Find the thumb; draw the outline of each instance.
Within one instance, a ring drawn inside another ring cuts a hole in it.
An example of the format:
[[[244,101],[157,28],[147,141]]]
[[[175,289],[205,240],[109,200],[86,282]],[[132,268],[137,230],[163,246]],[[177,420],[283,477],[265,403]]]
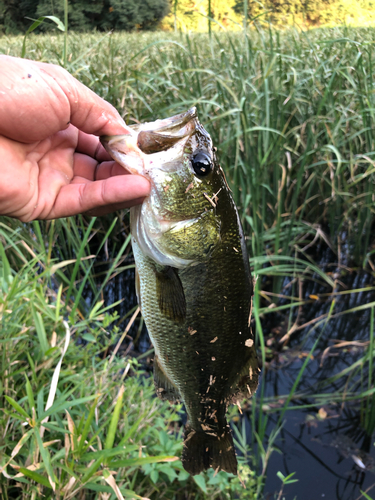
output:
[[[76,79],[67,71],[59,66],[43,63],[36,63],[44,73],[55,81],[67,98],[70,106],[70,123],[80,130],[88,134],[101,135],[117,135],[130,133],[130,130],[115,108],[109,103],[100,97]]]

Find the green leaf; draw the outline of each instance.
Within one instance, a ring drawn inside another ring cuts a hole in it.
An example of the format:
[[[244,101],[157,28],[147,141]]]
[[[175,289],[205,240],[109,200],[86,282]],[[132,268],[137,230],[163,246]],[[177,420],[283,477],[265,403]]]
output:
[[[159,477],[159,473],[157,469],[153,469],[151,472],[150,477],[151,479],[154,483],[155,485],[157,482]]]
[[[360,492],[364,497],[366,500],[373,500],[373,498],[371,497],[365,492],[361,490],[360,491]]]
[[[56,346],[54,347],[52,347],[46,350],[48,351],[45,352],[45,356],[48,357],[50,356],[57,351],[58,352],[60,352],[60,348]]]
[[[84,403],[98,397],[97,396],[96,393],[95,395],[81,398],[72,400],[73,401],[65,401],[61,402],[59,397],[52,406],[46,411],[39,415],[39,419],[42,420],[46,417],[51,415],[55,413],[58,413],[65,410]]]
[[[62,294],[62,283],[59,287],[58,292],[56,297],[56,301],[55,318],[55,322],[58,323],[60,319],[61,298]]]
[[[109,465],[111,468],[130,467],[151,463],[162,462],[172,462],[178,460],[178,457],[172,456],[156,456],[152,457],[148,457],[134,458],[115,461],[109,461]]]
[[[297,479],[292,479],[292,478],[295,474],[295,472],[294,472],[283,478],[283,480],[282,480],[285,485],[294,483],[300,481]]]
[[[36,375],[35,370],[35,365],[34,361],[31,356],[29,352],[26,352],[26,355],[28,359],[32,372],[33,377],[35,380]]]
[[[182,481],[183,481],[187,480],[190,476],[190,475],[187,471],[183,470],[181,470],[178,475],[180,483]]]
[[[92,421],[95,415],[95,410],[98,403],[98,398],[96,398],[90,409],[89,413],[85,422],[85,424],[81,434],[81,437],[78,448],[78,453],[80,456],[82,452],[87,445],[85,443],[87,437],[91,426]]]
[[[36,409],[35,401],[31,385],[29,380],[27,376],[27,374],[25,374],[26,384],[26,390],[28,398],[30,410],[31,414],[32,412],[32,408]]]
[[[26,412],[14,399],[9,396],[6,396],[5,394],[5,398],[12,407],[19,413],[27,419],[30,419],[30,417]]]
[[[204,476],[200,474],[201,475],[197,475],[193,476],[193,478],[195,482],[204,493],[207,494],[207,489],[205,480]]]
[[[93,335],[89,333],[85,333],[80,336],[85,340],[90,342],[94,342],[94,343],[98,340]]]
[[[53,471],[50,459],[50,455],[48,449],[44,447],[42,439],[40,435],[40,429],[37,427],[34,428],[36,439],[38,444],[39,450],[41,456],[48,475],[53,490],[55,491],[55,487],[57,480]]]
[[[62,427],[59,427],[50,422],[45,422],[44,421],[43,426],[50,430],[54,432],[57,432],[63,434],[64,436],[67,432],[66,428]],[[55,458],[55,455],[54,456]]]
[[[0,240],[0,259],[2,263],[2,281],[3,289],[6,293],[11,280],[11,278],[12,278],[10,265],[5,253],[5,251],[3,245]]]
[[[102,485],[94,483],[86,483],[85,486],[86,489],[98,492],[106,492],[114,494],[113,493],[113,489],[109,486]]]
[[[122,447],[118,446],[114,448],[85,453],[81,457],[81,461],[90,461],[94,459],[100,458],[105,459],[113,456],[127,454],[131,452],[139,449],[139,446],[135,445],[128,445],[130,446]]]
[[[141,415],[135,422],[128,430],[125,435],[121,440],[119,444],[119,446],[126,444],[129,440],[135,434],[139,427],[141,423],[144,418],[144,414],[141,414]]]
[[[81,481],[83,483],[81,484],[85,484],[95,473],[101,465],[103,460],[102,461],[102,457],[99,457],[89,468],[86,472]],[[111,491],[113,491],[112,488]]]
[[[106,276],[102,282],[100,288],[98,289],[96,294],[93,300],[94,305],[100,296],[101,296],[103,289],[113,274],[113,272],[126,249],[130,244],[131,240],[131,234],[129,234],[113,261],[112,264],[108,270],[106,274]],[[105,307],[103,311],[105,311],[109,307]],[[90,315],[91,317],[91,312]]]
[[[41,315],[37,310],[36,312],[33,305],[32,307],[32,312],[34,320],[34,322],[38,337],[41,350],[44,356],[49,347],[49,346],[46,335],[43,319]]]
[[[43,388],[42,386],[37,395],[37,413],[39,416],[43,414],[44,410],[44,386]]]
[[[174,468],[169,465],[163,464],[162,465],[158,465],[158,468],[159,472],[162,472],[167,475],[171,483],[174,479],[178,477],[176,472]]]
[[[111,449],[113,446],[119,418],[122,407],[123,401],[123,396],[125,388],[124,386],[121,386],[116,403],[108,430],[105,445],[105,449]]]
[[[68,291],[66,292],[65,307],[65,311],[71,298],[71,295],[75,286],[75,282],[85,251],[87,244],[88,239],[91,234],[92,228],[97,218],[93,217],[90,222],[80,243],[79,249],[77,255],[77,259],[72,272],[70,279]],[[80,299],[76,298],[74,301],[73,310],[75,310],[77,306],[76,301]]]
[[[40,484],[51,489],[52,489],[52,487],[48,479],[43,476],[40,474],[34,471],[32,471],[23,467],[20,467],[19,472],[20,472],[31,479]]]
[[[58,29],[63,32],[65,31],[65,27],[63,23],[60,19],[55,16],[41,16],[29,27],[26,33],[27,34],[31,33],[33,31],[41,24],[47,19],[53,21]]]
[[[113,489],[109,486],[102,485],[90,482],[85,484],[86,489],[98,492],[106,492],[114,494],[113,493]],[[133,491],[128,489],[122,488],[120,486],[120,490],[123,496],[132,500],[144,500],[144,497],[140,496]]]
[[[276,474],[279,479],[283,482],[284,482],[285,477],[280,470],[279,472],[278,470],[277,474]]]
[[[62,464],[63,465],[60,460],[63,459],[65,459],[66,453],[65,447],[62,448],[51,456],[51,464],[55,462],[59,463],[58,464],[57,468],[62,468]],[[69,470],[70,474],[74,475],[73,471],[71,470]]]
[[[104,303],[104,300],[102,300],[95,303],[95,304],[91,310],[89,314],[89,319],[91,319],[95,318],[96,315],[98,315],[98,312]]]

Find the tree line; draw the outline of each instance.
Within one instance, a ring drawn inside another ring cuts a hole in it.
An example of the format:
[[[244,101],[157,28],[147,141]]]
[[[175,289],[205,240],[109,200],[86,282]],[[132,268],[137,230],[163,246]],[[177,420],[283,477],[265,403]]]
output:
[[[201,31],[205,29],[208,14],[216,22],[215,29],[223,27],[231,29],[242,23],[246,16],[250,21],[257,19],[259,23],[267,19],[277,25],[296,24],[304,23],[305,26],[318,26],[326,23],[340,24],[353,22],[359,24],[375,17],[375,0],[244,0],[212,0],[68,0],[68,18],[69,29],[76,31],[143,30],[153,30],[158,28],[169,29],[196,30]],[[33,19],[52,15],[64,20],[64,0],[0,0],[0,33],[24,33],[31,24]],[[42,24],[39,29],[45,30],[51,28],[51,24]]]
[[[68,19],[69,29],[82,32],[96,30],[102,31],[117,30],[131,31],[135,29],[148,30],[155,29],[163,18],[168,14],[170,7],[170,0],[68,0]],[[0,0],[0,30],[6,33],[24,33],[32,23],[31,19],[36,19],[42,16],[55,16],[64,20],[64,0]],[[41,25],[41,29],[49,29],[46,24]]]

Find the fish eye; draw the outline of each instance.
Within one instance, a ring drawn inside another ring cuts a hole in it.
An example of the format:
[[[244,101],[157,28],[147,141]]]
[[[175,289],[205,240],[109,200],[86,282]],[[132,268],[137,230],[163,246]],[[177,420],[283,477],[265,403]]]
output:
[[[192,166],[194,170],[197,175],[202,177],[207,175],[211,172],[213,164],[212,163],[211,157],[206,153],[201,151],[199,151],[192,157],[191,162]]]

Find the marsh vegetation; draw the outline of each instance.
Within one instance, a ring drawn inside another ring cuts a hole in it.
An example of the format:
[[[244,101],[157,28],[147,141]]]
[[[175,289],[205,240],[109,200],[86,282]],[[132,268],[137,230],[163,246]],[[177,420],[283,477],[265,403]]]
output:
[[[134,303],[110,302],[107,294],[121,273],[129,273],[133,266],[126,213],[100,219],[81,218],[24,224],[2,217],[0,223],[0,408],[0,491],[5,499],[16,498],[146,498],[194,499],[264,498],[268,466],[283,435],[283,423],[297,409],[304,411],[303,418],[316,423],[352,412],[357,420],[356,451],[365,439],[371,456],[375,424],[374,353],[374,289],[375,140],[374,29],[334,28],[302,32],[292,29],[283,32],[254,26],[249,32],[183,35],[161,33],[69,35],[66,45],[61,34],[24,37],[1,37],[0,52],[44,61],[64,65],[73,75],[114,105],[129,124],[173,115],[195,105],[202,123],[211,135],[240,212],[256,281],[253,315],[264,379],[255,397],[244,405],[242,417],[234,407],[230,409],[241,466],[239,478],[213,471],[191,478],[183,470],[179,458],[181,450],[181,408],[172,408],[155,398],[147,362],[150,352],[113,356],[113,351],[132,317],[132,337],[139,339],[143,326]],[[285,470],[277,477],[278,487],[274,497],[282,498],[297,474],[291,478]],[[285,374],[289,381],[269,390],[268,379],[273,373]],[[350,497],[360,499],[361,482]]]

